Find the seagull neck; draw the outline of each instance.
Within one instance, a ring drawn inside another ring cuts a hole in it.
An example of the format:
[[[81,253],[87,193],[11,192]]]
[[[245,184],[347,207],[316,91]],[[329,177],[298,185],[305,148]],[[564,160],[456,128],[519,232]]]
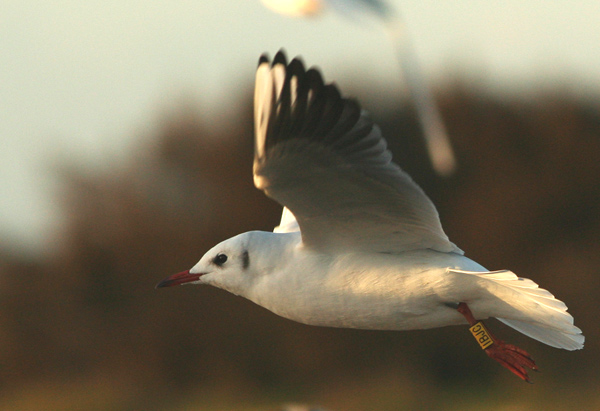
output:
[[[251,294],[271,279],[277,276],[277,273],[285,270],[286,266],[292,260],[298,245],[301,241],[300,233],[275,233],[269,232],[255,231],[249,233],[250,239],[248,244],[249,272],[249,276],[251,283],[245,293]],[[249,294],[247,298],[253,299]]]
[[[300,241],[300,232],[286,233],[278,233],[255,231],[253,235],[252,243],[255,244],[254,250],[251,254],[256,260],[255,268],[266,273],[276,269],[294,250]]]

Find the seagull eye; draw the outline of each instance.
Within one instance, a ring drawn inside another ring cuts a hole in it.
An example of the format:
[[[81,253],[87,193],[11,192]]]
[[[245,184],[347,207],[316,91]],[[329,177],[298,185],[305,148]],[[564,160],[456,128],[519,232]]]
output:
[[[228,259],[227,255],[223,254],[219,254],[213,259],[213,263],[218,266],[222,266],[227,260]]]

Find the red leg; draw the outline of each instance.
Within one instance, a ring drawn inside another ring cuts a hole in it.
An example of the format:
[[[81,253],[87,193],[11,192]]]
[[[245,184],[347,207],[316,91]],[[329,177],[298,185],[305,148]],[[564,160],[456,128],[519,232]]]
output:
[[[538,369],[532,357],[525,351],[513,345],[507,344],[493,335],[488,331],[489,337],[491,337],[491,343],[483,344],[487,347],[483,349],[489,357],[497,361],[526,382],[531,382],[527,372],[527,368],[537,371]],[[475,326],[478,323],[484,324],[476,320],[466,303],[460,303],[457,308],[458,312],[462,314],[471,326]]]

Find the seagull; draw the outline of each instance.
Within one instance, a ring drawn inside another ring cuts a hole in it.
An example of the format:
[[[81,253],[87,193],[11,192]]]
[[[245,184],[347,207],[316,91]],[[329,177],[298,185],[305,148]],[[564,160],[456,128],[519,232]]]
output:
[[[296,17],[313,16],[322,12],[324,8],[329,6],[334,9],[343,14],[351,15],[356,12],[361,13],[365,12],[370,13],[382,19],[386,19],[393,13],[391,6],[383,0],[260,0],[264,5],[274,11],[281,14]]]
[[[433,95],[426,81],[415,50],[405,24],[399,12],[384,0],[261,0],[265,6],[279,13],[294,17],[314,16],[324,11],[327,6],[346,16],[355,20],[364,15],[370,15],[378,19],[384,26],[385,31],[395,48],[400,67],[406,79],[406,85],[413,100],[433,169],[439,175],[445,177],[450,176],[456,169],[456,160],[444,122]]]
[[[335,84],[326,84],[317,68],[306,69],[299,57],[288,63],[284,51],[278,51],[271,63],[266,53],[259,58],[254,99],[255,147],[253,174],[255,186],[284,207],[280,224],[272,232],[252,231],[237,235],[213,247],[190,269],[165,278],[156,288],[187,284],[208,284],[246,298],[282,317],[309,325],[378,330],[411,330],[466,324],[485,353],[525,381],[530,382],[528,370],[538,370],[535,362],[527,352],[496,337],[481,320],[493,317],[531,338],[556,348],[575,350],[583,348],[584,337],[564,303],[529,279],[518,277],[509,270],[490,271],[467,257],[444,233],[436,208],[421,188],[395,163],[379,128],[354,99],[342,97]]]

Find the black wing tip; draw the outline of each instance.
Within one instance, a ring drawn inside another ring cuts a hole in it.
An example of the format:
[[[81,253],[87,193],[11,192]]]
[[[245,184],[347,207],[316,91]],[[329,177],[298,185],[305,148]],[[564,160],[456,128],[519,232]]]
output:
[[[360,104],[357,100],[345,97],[335,82],[326,83],[320,69],[315,66],[306,69],[302,58],[297,56],[288,63],[285,51],[282,47],[276,54],[271,63],[268,54],[264,53],[259,60],[259,64],[270,64],[271,68],[283,68],[285,78],[278,93],[278,98],[270,109],[275,115],[271,116],[267,126],[268,144],[274,145],[281,139],[288,139],[292,137],[299,137],[313,139],[323,137],[332,132],[338,133],[348,131],[354,126],[361,116],[362,112]],[[336,124],[341,120],[344,124]]]
[[[331,99],[340,99],[344,101],[355,110],[360,113],[361,109],[360,103],[355,99],[344,96],[339,87],[335,82],[326,83],[323,74],[318,66],[312,66],[307,69],[301,56],[296,56],[288,63],[285,48],[280,48],[271,61],[268,52],[263,53],[259,58],[258,67],[266,63],[273,67],[277,65],[283,65],[285,69],[286,85],[283,87],[289,87],[290,79],[294,77],[306,83],[309,90],[313,90],[319,94],[326,89],[326,95]]]
[[[280,64],[284,65],[286,67],[286,71],[292,75],[303,73],[305,72],[304,65],[302,57],[298,56],[294,57],[288,64],[288,61],[285,49],[281,48],[275,56],[271,65],[274,66]]]
[[[301,57],[297,56],[289,63],[288,68],[288,72],[292,73],[292,75],[300,75],[300,74],[305,72],[305,69],[303,61]]]
[[[263,52],[259,58],[258,65],[259,66],[265,63],[271,64],[271,66],[273,66],[277,64],[282,64],[287,65],[287,60],[286,53],[284,48],[281,48],[276,54],[272,62],[272,63],[268,52]]]
[[[287,63],[287,54],[284,48],[281,48],[276,54],[274,58],[271,63],[270,56],[268,52],[264,52],[259,58],[257,67],[265,63],[270,64],[272,67],[278,64],[283,64],[288,69],[285,71],[289,71],[293,73],[302,73],[306,71],[305,66],[303,60],[301,56],[297,56],[292,59],[291,62]],[[313,69],[318,70],[314,66]]]
[[[273,60],[272,65],[273,66],[280,64],[287,66],[287,59],[285,49],[281,48],[276,54]]]
[[[326,85],[322,74],[321,73],[319,68],[313,66],[308,70],[306,72],[305,77],[311,89],[318,90],[322,89]]]
[[[266,52],[259,57],[258,65],[256,66],[260,67],[260,66],[265,63],[269,63],[270,61],[269,54]]]
[[[327,99],[342,100],[343,98],[339,89],[336,84],[334,82],[324,85],[324,92]],[[348,99],[343,99],[346,100]]]

